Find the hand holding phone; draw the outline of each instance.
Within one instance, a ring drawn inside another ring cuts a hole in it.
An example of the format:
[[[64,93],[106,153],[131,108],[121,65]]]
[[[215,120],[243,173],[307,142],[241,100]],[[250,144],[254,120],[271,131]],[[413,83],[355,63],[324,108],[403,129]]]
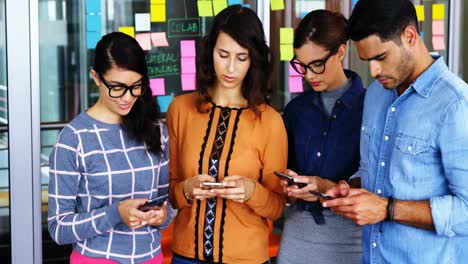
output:
[[[336,197],[333,197],[331,196],[317,191],[309,190],[309,193],[320,197],[321,198],[328,200],[331,200],[335,198]]]
[[[144,205],[139,208],[139,210],[144,212],[155,209],[159,209],[164,203],[168,198],[168,194],[167,194],[160,196],[147,201]]]
[[[308,185],[304,183],[295,182],[293,177],[284,173],[276,171],[274,171],[274,174],[283,180],[285,180],[287,181],[289,186],[291,185],[295,185],[299,187],[300,188],[302,188]]]

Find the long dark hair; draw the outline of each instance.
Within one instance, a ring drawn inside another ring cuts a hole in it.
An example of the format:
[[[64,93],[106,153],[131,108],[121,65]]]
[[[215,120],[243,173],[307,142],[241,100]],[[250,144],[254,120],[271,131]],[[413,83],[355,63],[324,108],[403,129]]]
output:
[[[145,53],[135,39],[125,34],[118,32],[114,32],[106,35],[98,42],[95,51],[93,69],[101,76],[105,74],[111,67],[116,67],[136,72],[142,75],[142,85],[145,86],[146,92],[138,98],[129,113],[123,117],[123,129],[132,137],[145,143],[149,151],[156,153],[160,153],[162,149],[161,136],[159,120],[161,116],[159,107],[153,98],[149,86],[149,81]]]
[[[223,10],[215,17],[213,25],[208,34],[204,37],[200,43],[197,58],[197,69],[196,80],[199,97],[196,103],[196,106],[199,112],[206,112],[202,105],[211,100],[208,89],[215,84],[216,80],[213,58],[213,52],[219,33],[223,32],[227,34],[237,42],[241,46],[248,49],[251,60],[251,64],[242,85],[242,95],[248,102],[248,107],[258,116],[262,115],[257,107],[261,104],[269,104],[273,90],[270,86],[270,78],[272,71],[272,52],[266,44],[263,28],[261,22],[255,13],[251,9],[237,5],[232,5]]]
[[[348,39],[346,31],[347,29],[347,19],[341,14],[336,12],[332,12],[328,10],[316,10],[307,14],[301,21],[295,31],[294,36],[294,42],[293,44],[294,48],[301,48],[308,40],[331,51],[335,50],[342,44],[346,44]]]

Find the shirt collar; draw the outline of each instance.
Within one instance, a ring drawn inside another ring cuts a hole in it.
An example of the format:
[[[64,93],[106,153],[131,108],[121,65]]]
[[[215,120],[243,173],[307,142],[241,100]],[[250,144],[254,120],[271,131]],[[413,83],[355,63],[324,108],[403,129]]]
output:
[[[428,97],[433,87],[436,82],[444,72],[448,70],[443,57],[441,56],[432,56],[435,60],[430,67],[423,72],[413,83],[412,85],[417,93],[426,98]]]

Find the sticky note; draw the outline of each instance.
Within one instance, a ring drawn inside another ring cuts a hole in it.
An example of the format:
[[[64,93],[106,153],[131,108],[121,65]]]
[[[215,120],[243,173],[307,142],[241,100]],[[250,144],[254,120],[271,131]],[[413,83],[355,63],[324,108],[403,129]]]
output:
[[[249,4],[244,4],[241,6],[251,9],[251,5]]]
[[[303,92],[302,80],[302,76],[290,76],[289,79],[289,92],[294,93],[298,93]]]
[[[101,39],[101,34],[100,32],[90,31],[88,32],[86,32],[86,43],[87,49],[95,49],[96,46],[98,41]]]
[[[152,32],[154,33],[150,33],[151,37],[151,39],[153,46],[160,47],[165,47],[169,46],[169,44],[166,37],[166,32]]]
[[[151,0],[150,3],[151,5],[158,4],[166,4],[166,0]]]
[[[289,28],[290,27],[286,28],[280,28],[280,44],[292,44],[294,39],[294,32],[293,28]]]
[[[433,36],[432,39],[433,49],[436,50],[445,50],[445,37],[442,35],[435,35],[437,36]]]
[[[186,91],[195,90],[196,86],[196,81],[195,74],[182,74],[181,77],[181,86],[183,91]]]
[[[284,0],[270,0],[271,11],[272,10],[284,10]]]
[[[135,37],[135,31],[134,27],[120,27],[119,26],[118,31],[126,34],[132,37]]]
[[[352,7],[355,8],[353,7],[357,4],[358,0],[352,0]]]
[[[301,19],[302,19],[309,13],[307,11],[303,11],[301,14]]]
[[[425,19],[424,9],[424,5],[415,5],[416,12],[418,20],[419,21],[424,21]]]
[[[166,5],[164,4],[152,4],[150,7],[150,12],[151,22],[165,22],[166,20]]]
[[[164,78],[154,78],[149,80],[150,84],[150,87],[152,92],[152,96],[166,95],[165,94],[165,82]]]
[[[151,45],[151,37],[150,33],[141,33],[135,35],[135,38],[142,48],[144,50],[151,50],[152,46]]]
[[[425,37],[424,32],[421,31],[420,33],[420,37],[424,40],[424,35]]]
[[[302,75],[295,70],[294,69],[290,64],[289,66],[289,76],[298,76],[302,77]]]
[[[182,57],[181,60],[181,72],[182,74],[186,74],[188,73],[192,74],[196,73],[196,58],[194,57]]]
[[[168,111],[167,110],[173,98],[173,96],[171,95],[167,95],[165,96],[158,96],[156,100],[160,108],[160,111],[164,113]]]
[[[198,11],[198,15],[201,17],[212,17],[213,15],[213,10],[212,1],[210,0],[199,0],[197,1]]]
[[[148,13],[138,13],[136,14],[135,15],[135,31],[151,31],[151,27],[150,14]]]
[[[433,20],[432,23],[432,31],[433,35],[442,35],[446,34],[444,32],[445,25],[444,24],[444,20]]]
[[[280,44],[280,60],[283,61],[289,61],[293,58],[294,54],[293,45],[291,44]]]
[[[432,7],[432,19],[435,20],[443,20],[445,17],[445,5],[443,4],[433,4]]]
[[[85,5],[85,10],[86,14],[93,14],[97,15],[101,13],[101,0],[86,0]]]
[[[101,32],[101,15],[86,15],[86,31],[90,31]]]
[[[228,5],[240,5],[242,4],[242,0],[228,0]]]
[[[213,7],[214,15],[216,15],[228,6],[226,0],[213,0]]]
[[[181,57],[194,57],[196,56],[195,45],[195,41],[193,40],[181,40],[180,43]]]

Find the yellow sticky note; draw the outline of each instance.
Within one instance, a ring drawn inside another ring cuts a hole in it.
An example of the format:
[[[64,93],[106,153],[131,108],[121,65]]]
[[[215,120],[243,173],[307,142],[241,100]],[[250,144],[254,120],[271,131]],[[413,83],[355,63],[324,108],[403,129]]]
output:
[[[443,20],[445,17],[445,5],[443,4],[433,4],[432,7],[432,19],[435,20]]]
[[[280,60],[283,61],[290,61],[293,57],[294,56],[294,52],[293,45],[291,44],[280,44]]]
[[[286,28],[280,28],[280,44],[292,44],[294,39],[294,32],[293,28],[289,28],[290,27]]]
[[[200,0],[197,2],[198,10],[198,15],[201,17],[212,17],[213,15],[213,8],[212,1],[210,0]]]
[[[424,9],[424,5],[415,5],[416,12],[418,20],[419,21],[423,21],[425,20]]]
[[[166,4],[166,0],[151,0],[150,3],[151,5],[158,4],[164,4],[165,5]]]
[[[271,11],[272,10],[284,10],[285,6],[284,8],[284,0],[270,0]]]
[[[151,22],[165,22],[166,20],[166,5],[164,4],[153,4],[150,6]]]
[[[135,28],[133,27],[120,27],[119,26],[118,31],[126,34],[134,38],[135,36]]]
[[[213,7],[214,15],[216,15],[228,6],[226,0],[213,0]]]

